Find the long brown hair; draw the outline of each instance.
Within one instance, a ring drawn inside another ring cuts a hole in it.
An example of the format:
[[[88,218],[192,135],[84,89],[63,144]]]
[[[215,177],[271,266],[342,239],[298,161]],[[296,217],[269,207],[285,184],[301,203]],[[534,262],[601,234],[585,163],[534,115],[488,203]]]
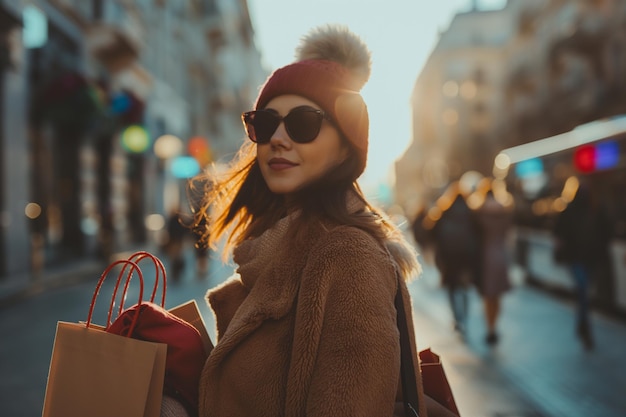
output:
[[[317,181],[294,195],[288,207],[284,195],[272,193],[262,176],[256,157],[256,145],[251,142],[246,142],[242,146],[225,173],[208,172],[197,178],[205,187],[202,202],[194,212],[195,225],[199,236],[198,244],[215,249],[222,237],[227,236],[223,258],[227,258],[234,246],[246,239],[259,236],[287,214],[294,205],[302,213],[294,219],[289,237],[298,243],[298,236],[308,236],[307,231],[328,223],[355,226],[368,232],[382,243],[387,239],[400,240],[399,231],[383,214],[368,203],[356,181],[359,170],[358,161],[352,148],[347,159]],[[351,193],[363,203],[364,210],[351,213],[346,203],[346,197]]]

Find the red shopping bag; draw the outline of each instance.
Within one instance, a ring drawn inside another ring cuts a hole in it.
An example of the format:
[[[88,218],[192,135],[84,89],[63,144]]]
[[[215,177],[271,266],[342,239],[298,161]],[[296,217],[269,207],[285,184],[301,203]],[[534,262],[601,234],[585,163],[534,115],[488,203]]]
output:
[[[204,345],[197,329],[155,303],[145,302],[131,307],[123,312],[112,324],[107,330],[107,332],[126,336],[141,340],[162,343],[168,346],[165,368],[164,393],[178,400],[188,411],[191,416],[197,415],[198,401],[198,387],[200,375],[206,358]],[[133,323],[136,319],[136,324],[133,328]]]
[[[439,356],[429,348],[419,352],[420,366],[422,377],[424,393],[457,415],[460,415],[454,397]]]
[[[120,316],[107,328],[107,332],[146,341],[164,343],[168,346],[165,367],[165,375],[163,392],[181,403],[192,417],[197,415],[198,403],[198,388],[200,375],[208,354],[203,338],[199,330],[190,323],[173,313],[165,309],[166,279],[166,273],[162,263],[157,257],[143,250],[132,255],[127,259],[134,260],[138,263],[143,259],[148,258],[154,263],[157,273],[154,287],[150,301],[139,303],[123,311],[123,302],[120,306]],[[162,274],[162,295],[160,304],[154,303],[159,283],[159,275]],[[127,277],[122,296],[123,301],[126,297],[129,279]],[[201,318],[197,309],[197,318]],[[120,275],[125,273],[124,268]]]

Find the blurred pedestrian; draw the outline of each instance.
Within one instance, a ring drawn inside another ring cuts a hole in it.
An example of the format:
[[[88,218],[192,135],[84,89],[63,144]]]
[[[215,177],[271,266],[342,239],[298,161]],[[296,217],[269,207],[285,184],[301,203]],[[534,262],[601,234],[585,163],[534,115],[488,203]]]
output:
[[[190,180],[188,184],[187,194],[191,209],[193,214],[190,227],[192,231],[194,239],[194,251],[196,266],[196,275],[198,279],[205,279],[209,271],[209,264],[210,250],[206,245],[208,229],[207,224],[211,215],[209,206],[203,206],[203,200],[206,193],[210,192],[211,182],[205,178],[197,177]],[[200,213],[203,209],[206,213]]]
[[[610,265],[609,243],[612,236],[611,223],[607,210],[593,194],[588,184],[581,182],[573,199],[556,219],[554,230],[555,246],[555,260],[567,266],[575,283],[577,306],[576,333],[587,350],[593,349],[594,345],[590,315],[590,288],[594,274],[601,266]]]
[[[510,289],[508,239],[513,220],[513,198],[506,190],[503,183],[484,179],[477,192],[482,194],[480,204],[476,209],[476,215],[481,231],[482,242],[480,255],[482,268],[476,287],[482,299],[483,303],[487,333],[485,337],[486,344],[495,345],[499,339],[499,334],[497,330],[497,324],[501,311],[501,296]],[[495,184],[503,184],[500,188],[493,189]]]
[[[167,238],[164,247],[170,266],[170,275],[174,281],[179,281],[185,266],[184,251],[185,238],[188,236],[189,230],[183,223],[180,210],[177,208],[173,208],[170,213],[167,220]]]
[[[432,229],[432,225],[428,218],[428,212],[427,208],[424,204],[418,210],[411,223],[411,232],[415,242],[419,247],[421,254],[428,250],[432,249],[433,242]]]
[[[196,266],[196,275],[198,279],[202,280],[206,278],[209,271],[210,259],[210,250],[201,237],[205,234],[207,229],[206,222],[206,217],[201,217],[198,223],[193,225],[194,236],[197,240],[194,245],[194,251]]]
[[[411,301],[405,281],[420,269],[413,248],[403,237],[401,231],[367,201],[356,181],[366,167],[369,128],[367,108],[359,92],[369,76],[371,56],[362,40],[344,27],[330,25],[315,29],[301,40],[296,62],[276,70],[263,85],[253,110],[242,115],[249,142],[243,145],[236,160],[216,180],[205,199],[214,215],[205,233],[212,247],[227,234],[225,255],[232,250],[238,273],[206,295],[216,317],[218,340],[205,365],[200,384],[200,416],[227,415],[392,416],[400,386],[400,350],[394,298],[398,290],[407,302]],[[420,404],[419,415],[427,415],[420,375],[416,375]],[[411,314],[406,316],[412,329]]]
[[[455,181],[449,185],[445,192],[437,201],[437,207],[441,212],[440,218],[435,223],[432,231],[434,246],[435,264],[440,273],[443,286],[447,289],[448,297],[454,320],[454,329],[458,331],[463,335],[466,329],[469,304],[469,292],[480,271],[480,231],[473,212],[468,206],[465,197],[460,188],[459,183]]]

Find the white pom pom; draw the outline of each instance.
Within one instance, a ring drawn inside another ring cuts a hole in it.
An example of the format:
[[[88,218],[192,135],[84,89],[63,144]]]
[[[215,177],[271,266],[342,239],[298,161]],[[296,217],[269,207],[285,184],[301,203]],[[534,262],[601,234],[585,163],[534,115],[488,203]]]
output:
[[[371,71],[371,54],[367,46],[361,38],[349,30],[347,27],[339,25],[326,25],[315,28],[302,38],[300,44],[296,50],[296,59],[299,61],[309,59],[319,59],[337,62],[345,67],[353,74],[355,82],[360,90],[369,78]]]

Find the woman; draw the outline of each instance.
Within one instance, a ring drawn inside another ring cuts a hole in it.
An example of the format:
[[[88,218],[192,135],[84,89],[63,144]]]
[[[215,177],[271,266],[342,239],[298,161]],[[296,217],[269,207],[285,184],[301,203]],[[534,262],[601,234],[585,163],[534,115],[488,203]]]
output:
[[[204,209],[197,212],[197,221],[209,217],[205,234],[210,247],[228,233],[226,246],[238,266],[237,274],[206,295],[216,318],[218,341],[203,369],[200,385],[199,416],[392,416],[399,391],[400,355],[394,298],[399,284],[406,302],[410,302],[405,280],[420,270],[413,252],[398,230],[367,202],[355,181],[365,169],[368,143],[368,111],[359,91],[369,77],[371,55],[361,40],[343,27],[328,26],[315,30],[301,41],[297,61],[275,71],[263,85],[254,110],[242,115],[249,140],[242,148],[227,175],[212,180],[212,187],[206,194]],[[419,377],[420,416],[427,415]]]
[[[484,340],[488,345],[493,346],[499,342],[499,335],[497,327],[498,321],[501,314],[501,300],[503,295],[511,289],[511,285],[508,270],[509,266],[508,241],[514,214],[513,200],[509,193],[496,180],[484,179],[485,188],[483,191],[485,194],[481,204],[477,209],[477,216],[481,227],[482,243],[481,257],[482,272],[479,285],[477,286],[483,302],[487,333]],[[498,188],[494,189],[492,184],[496,184]]]
[[[435,263],[440,273],[442,284],[447,289],[449,303],[454,321],[454,329],[464,337],[466,329],[469,306],[469,292],[471,283],[476,282],[480,269],[479,249],[481,240],[478,225],[474,213],[467,204],[465,196],[458,181],[454,181],[447,188],[442,197],[438,200],[437,205],[441,210],[441,215],[433,227],[432,232],[435,243]]]

